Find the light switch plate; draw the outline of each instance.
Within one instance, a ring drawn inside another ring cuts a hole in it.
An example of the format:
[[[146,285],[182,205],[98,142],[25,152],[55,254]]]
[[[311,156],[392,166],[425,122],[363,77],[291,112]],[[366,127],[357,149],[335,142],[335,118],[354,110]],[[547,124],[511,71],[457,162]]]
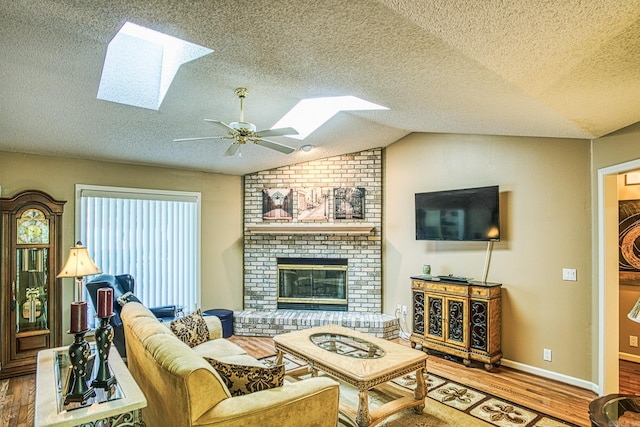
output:
[[[576,269],[567,268],[563,268],[562,273],[562,279],[565,281],[577,281],[577,273]]]

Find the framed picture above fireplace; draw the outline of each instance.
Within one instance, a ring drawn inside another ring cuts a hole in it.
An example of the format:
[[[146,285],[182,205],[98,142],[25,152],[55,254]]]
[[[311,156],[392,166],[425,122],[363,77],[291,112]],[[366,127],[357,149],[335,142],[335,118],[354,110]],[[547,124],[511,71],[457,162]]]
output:
[[[263,220],[293,220],[293,190],[277,188],[278,189],[263,189],[262,192],[263,197],[262,204]]]
[[[329,199],[331,188],[310,187],[297,189],[297,217],[299,221],[327,221],[329,214]]]
[[[343,219],[354,219],[363,220],[365,217],[365,188],[361,187],[339,187],[334,189],[334,219],[338,220]]]

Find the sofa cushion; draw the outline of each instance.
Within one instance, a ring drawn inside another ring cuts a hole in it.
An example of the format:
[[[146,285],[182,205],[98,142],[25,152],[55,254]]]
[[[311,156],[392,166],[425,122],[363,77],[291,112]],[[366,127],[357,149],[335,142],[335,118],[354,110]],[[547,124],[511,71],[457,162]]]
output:
[[[228,340],[223,338],[212,340],[210,340],[194,347],[193,350],[202,357],[208,357],[220,360],[222,357],[232,355],[240,355],[247,354],[243,348]]]
[[[170,324],[171,331],[182,341],[191,347],[194,347],[209,340],[209,330],[199,308],[195,312],[180,318],[173,320]]]
[[[279,387],[283,385],[285,369],[283,364],[273,367],[262,367],[251,365],[228,363],[211,358],[205,358],[217,372],[227,387],[232,396],[242,396],[254,392]]]
[[[260,368],[273,367],[267,365],[261,361],[247,354],[241,355],[228,355],[221,357],[214,357],[215,360],[229,364],[251,366]]]

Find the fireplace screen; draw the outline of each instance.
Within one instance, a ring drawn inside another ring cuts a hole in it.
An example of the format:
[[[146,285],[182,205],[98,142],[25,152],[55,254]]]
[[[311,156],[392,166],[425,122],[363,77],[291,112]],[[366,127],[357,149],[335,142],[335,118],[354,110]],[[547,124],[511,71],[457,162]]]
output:
[[[325,310],[347,310],[347,265],[283,264],[278,264],[278,308],[291,308]]]

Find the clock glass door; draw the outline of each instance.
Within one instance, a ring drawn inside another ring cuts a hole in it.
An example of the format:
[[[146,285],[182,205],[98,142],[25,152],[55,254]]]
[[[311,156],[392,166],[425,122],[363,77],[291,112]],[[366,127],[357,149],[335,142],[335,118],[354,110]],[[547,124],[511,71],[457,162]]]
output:
[[[41,210],[34,208],[28,208],[16,217],[15,274],[12,281],[12,301],[14,310],[13,325],[15,332],[15,340],[13,340],[12,357],[19,359],[31,356],[37,350],[49,347],[50,336],[49,325],[49,300],[48,296],[49,282],[49,259],[50,229],[49,220]]]
[[[48,331],[48,301],[47,294],[49,254],[48,248],[18,248],[16,255],[15,299],[16,317],[16,334],[43,330]]]

